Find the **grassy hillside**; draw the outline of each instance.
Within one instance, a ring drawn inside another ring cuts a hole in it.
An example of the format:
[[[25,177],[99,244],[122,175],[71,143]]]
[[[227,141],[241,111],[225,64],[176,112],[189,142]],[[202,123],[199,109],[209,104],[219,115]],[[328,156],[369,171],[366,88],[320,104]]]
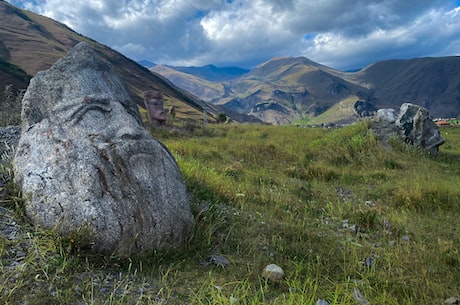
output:
[[[18,240],[11,240],[0,234],[0,303],[7,304],[300,304],[312,304],[321,299],[333,304],[357,304],[358,291],[372,304],[442,304],[446,298],[458,296],[460,284],[460,228],[458,222],[460,212],[460,128],[441,129],[445,142],[438,157],[433,158],[418,150],[393,140],[390,149],[382,147],[368,130],[366,122],[341,129],[299,128],[291,126],[225,125],[196,128],[193,134],[183,135],[165,130],[157,131],[156,135],[173,153],[177,159],[191,195],[196,222],[193,236],[186,248],[180,251],[154,253],[149,257],[121,261],[114,258],[91,256],[78,247],[79,235],[70,240],[63,240],[52,232],[39,230],[24,225]],[[22,225],[21,206],[14,185],[9,183],[10,195],[1,204],[17,213],[10,218]],[[262,268],[269,263],[279,264],[287,274],[282,282],[270,282],[261,277]],[[225,268],[206,263],[206,257],[210,254],[225,256],[231,263]]]
[[[164,65],[158,65],[151,68],[150,67],[150,71],[157,73],[164,76],[173,83],[179,87],[199,97],[205,101],[209,102],[224,95],[225,89],[222,83],[209,81],[191,74],[188,74],[174,69]]]
[[[300,120],[295,124],[321,124],[325,122],[347,123],[351,121],[355,121],[359,119],[357,115],[353,115],[354,111],[354,106],[359,97],[355,96],[351,96],[344,99],[337,103],[327,110],[319,115],[314,117],[308,117],[304,120]]]

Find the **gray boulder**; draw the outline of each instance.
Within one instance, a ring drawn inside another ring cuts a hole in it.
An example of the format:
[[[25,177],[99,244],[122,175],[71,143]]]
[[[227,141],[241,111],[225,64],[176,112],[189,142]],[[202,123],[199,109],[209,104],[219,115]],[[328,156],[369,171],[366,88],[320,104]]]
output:
[[[380,140],[387,145],[390,139],[396,136],[406,143],[417,146],[426,150],[431,154],[436,155],[440,145],[444,144],[444,140],[441,136],[437,126],[430,117],[428,110],[421,106],[409,103],[405,103],[401,105],[398,115],[393,109],[381,109],[377,111],[371,126],[372,129]]]
[[[399,135],[399,131],[395,125],[395,122],[397,118],[397,115],[394,109],[388,108],[390,109],[379,109],[376,113],[371,125],[371,128],[376,135],[385,146],[389,146],[389,140]]]
[[[410,103],[405,103],[401,105],[399,114],[394,125],[399,129],[400,137],[406,142],[424,149],[433,154],[437,154],[440,145],[444,144],[444,140],[441,136],[437,126],[430,117],[428,110],[421,106]]]
[[[380,122],[395,123],[397,119],[397,115],[394,109],[390,108],[386,109],[379,109],[377,112],[375,117],[376,121]]]
[[[130,98],[113,68],[85,43],[80,43],[48,70],[39,72],[31,81],[23,100],[22,117],[22,131],[14,161],[15,177],[22,188],[27,214],[35,225],[56,230],[64,236],[77,236],[95,251],[106,254],[113,254],[123,257],[146,254],[154,250],[182,246],[188,240],[193,224],[193,220],[188,195],[176,161],[166,147],[152,137],[143,126],[137,106]]]

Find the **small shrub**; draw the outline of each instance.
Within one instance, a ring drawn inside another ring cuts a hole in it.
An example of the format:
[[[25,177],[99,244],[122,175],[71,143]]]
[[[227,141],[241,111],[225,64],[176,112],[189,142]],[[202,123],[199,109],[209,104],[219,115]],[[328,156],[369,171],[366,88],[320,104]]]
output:
[[[304,169],[301,174],[299,178],[306,180],[317,179],[325,181],[331,181],[336,179],[340,176],[339,175],[336,171],[328,167],[320,165],[315,164],[311,164],[311,165]]]
[[[358,224],[360,228],[364,228],[367,230],[375,230],[380,229],[380,228],[383,223],[380,213],[375,209],[364,209],[366,210],[361,210],[358,212],[357,219],[357,224]]]
[[[223,113],[219,113],[216,118],[216,122],[219,123],[225,123],[227,120],[227,116]]]
[[[400,169],[403,167],[393,158],[388,158],[384,160],[384,164],[385,168],[390,169]]]
[[[235,178],[233,179],[237,179],[241,178],[243,171],[243,167],[241,163],[242,162],[235,161],[230,165],[225,167],[224,169],[224,173],[228,176]]]

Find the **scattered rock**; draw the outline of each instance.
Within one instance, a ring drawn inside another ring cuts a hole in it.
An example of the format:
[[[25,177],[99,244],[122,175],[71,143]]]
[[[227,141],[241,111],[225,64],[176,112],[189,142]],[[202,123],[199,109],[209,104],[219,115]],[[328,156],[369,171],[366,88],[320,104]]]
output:
[[[451,297],[447,299],[444,302],[444,304],[448,304],[450,305],[455,304],[459,304],[459,298],[457,297]]]
[[[336,190],[337,195],[339,198],[346,199],[350,199],[354,196],[352,196],[352,191],[350,190],[346,190],[341,187],[337,187]]]
[[[375,255],[372,254],[372,255],[366,258],[364,264],[365,262],[365,266],[369,268],[371,268],[374,264]]]
[[[384,219],[383,222],[383,227],[385,232],[390,233],[391,233],[392,229],[392,225],[390,221],[386,219]]]
[[[229,260],[223,256],[219,255],[210,255],[206,257],[207,261],[203,265],[213,264],[219,267],[225,268],[229,266],[231,264]]]
[[[144,127],[137,106],[131,99],[111,65],[103,60],[88,44],[81,42],[47,71],[39,71],[31,81],[23,99],[22,131],[14,161],[15,177],[22,188],[27,216],[38,226],[56,230],[63,235],[84,237],[82,247],[89,246],[93,251],[125,257],[147,253],[157,249],[180,247],[188,240],[193,224],[193,218],[185,185],[175,159],[164,145],[154,139]]]
[[[353,297],[358,304],[365,305],[371,305],[367,299],[367,298],[364,297],[358,288],[354,288],[353,295]]]
[[[321,299],[318,299],[315,304],[316,305],[329,305],[329,302],[326,301]]]
[[[403,235],[401,238],[403,242],[407,242],[410,241],[410,237],[407,235]]]
[[[262,276],[264,278],[275,282],[280,281],[285,278],[285,274],[282,268],[275,264],[269,264],[263,269]]]

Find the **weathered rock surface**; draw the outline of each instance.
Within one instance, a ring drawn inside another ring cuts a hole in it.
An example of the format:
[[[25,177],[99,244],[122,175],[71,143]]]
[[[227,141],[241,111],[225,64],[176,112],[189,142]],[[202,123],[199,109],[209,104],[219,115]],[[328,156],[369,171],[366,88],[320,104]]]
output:
[[[431,153],[436,154],[440,145],[444,144],[444,140],[441,136],[437,126],[430,117],[428,110],[421,106],[409,103],[405,103],[401,105],[399,114],[395,124],[397,128],[399,128],[401,137],[407,142],[425,149]]]
[[[430,117],[428,110],[421,106],[409,103],[402,104],[398,116],[393,109],[381,109],[377,111],[372,127],[377,136],[386,144],[391,137],[396,136],[405,142],[422,148],[426,150],[433,155],[437,154],[440,145],[444,144],[444,140],[441,136],[437,126]]]
[[[376,121],[380,122],[395,123],[397,119],[397,115],[394,109],[389,108],[387,109],[379,109],[376,114]]]
[[[131,99],[111,66],[105,62],[86,43],[80,43],[48,70],[39,72],[31,81],[23,100],[22,117],[22,132],[14,162],[15,176],[22,189],[26,206],[26,212],[35,225],[54,229],[64,235],[85,234],[84,239],[94,251],[126,257],[132,255],[138,255],[158,249],[182,246],[189,236],[193,223],[189,200],[180,171],[170,152],[144,129],[136,104]]]
[[[275,282],[283,280],[285,278],[285,274],[282,268],[275,264],[269,264],[263,269],[262,273],[262,277],[264,278]]]
[[[447,299],[444,302],[444,304],[459,304],[459,301],[458,297],[451,297]]]

